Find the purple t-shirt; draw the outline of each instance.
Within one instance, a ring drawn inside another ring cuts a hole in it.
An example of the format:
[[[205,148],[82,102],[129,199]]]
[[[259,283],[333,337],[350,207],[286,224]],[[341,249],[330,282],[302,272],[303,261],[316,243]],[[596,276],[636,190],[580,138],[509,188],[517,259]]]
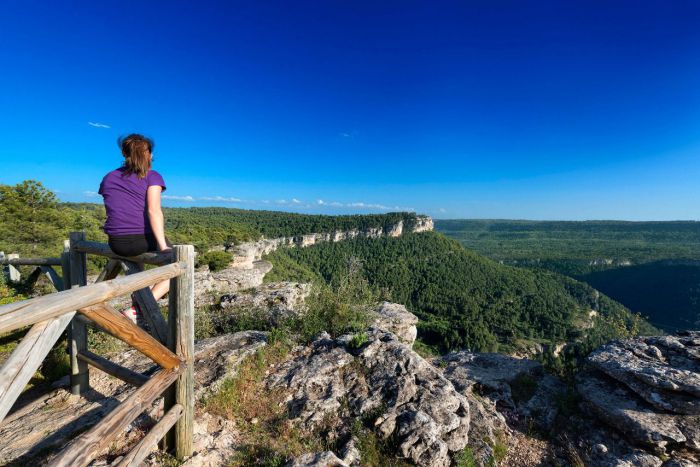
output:
[[[164,192],[166,187],[162,176],[154,170],[150,170],[144,178],[140,179],[134,174],[124,175],[125,168],[121,167],[108,173],[102,180],[98,193],[103,196],[107,217],[103,230],[110,236],[128,235],[152,233],[148,215],[147,202],[147,189],[151,186],[161,186]]]

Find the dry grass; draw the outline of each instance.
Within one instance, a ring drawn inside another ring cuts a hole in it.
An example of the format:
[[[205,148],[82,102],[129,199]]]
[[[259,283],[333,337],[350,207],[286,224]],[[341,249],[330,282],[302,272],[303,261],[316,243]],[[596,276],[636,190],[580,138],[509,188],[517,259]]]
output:
[[[286,394],[284,390],[270,390],[265,388],[264,379],[269,368],[283,361],[288,353],[290,346],[287,342],[280,340],[260,349],[241,364],[236,375],[224,382],[219,391],[205,400],[204,409],[209,412],[235,421],[242,437],[242,446],[230,461],[229,466],[260,465],[271,466],[284,465],[289,458],[322,448],[322,444],[314,433],[308,433],[298,427],[289,420],[285,400]]]

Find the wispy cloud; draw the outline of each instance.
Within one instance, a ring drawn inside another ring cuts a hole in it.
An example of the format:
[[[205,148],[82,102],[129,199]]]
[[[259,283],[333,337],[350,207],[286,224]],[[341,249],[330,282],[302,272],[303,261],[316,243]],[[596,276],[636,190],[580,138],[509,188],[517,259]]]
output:
[[[165,199],[175,200],[192,202],[195,201],[195,198],[191,196],[187,196],[167,195],[162,195],[162,198]]]
[[[107,129],[112,127],[111,126],[106,124],[95,122],[88,122],[88,126],[89,125],[96,128],[103,128]]]
[[[84,191],[83,194],[88,197],[97,197],[99,194],[97,192],[91,191]]]
[[[194,199],[204,201],[227,202],[239,203],[243,201],[242,200],[238,198],[233,197],[213,196],[204,196],[202,197],[197,197]]]
[[[327,201],[320,199],[317,201],[317,205],[322,206],[336,207],[349,208],[353,208],[370,209],[388,211],[394,210],[399,211],[415,211],[415,209],[409,207],[391,206],[375,203],[357,202],[343,203],[335,201]]]

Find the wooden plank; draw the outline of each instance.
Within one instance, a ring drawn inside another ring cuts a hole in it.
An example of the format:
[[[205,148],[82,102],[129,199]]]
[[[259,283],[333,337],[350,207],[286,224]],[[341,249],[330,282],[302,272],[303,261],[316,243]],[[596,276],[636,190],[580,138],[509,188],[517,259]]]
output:
[[[79,395],[89,389],[89,368],[86,362],[78,359],[79,353],[86,351],[88,347],[88,334],[86,325],[80,321],[72,320],[70,324],[68,333],[69,351],[71,370],[70,379],[71,393],[75,395]],[[71,289],[83,287],[87,285],[87,259],[85,253],[77,251],[72,247],[78,242],[84,240],[85,236],[85,232],[71,232],[69,236],[71,249],[69,251],[70,279],[71,277],[70,287]]]
[[[172,396],[174,391],[174,403],[182,405],[184,409],[182,417],[178,421],[169,438],[174,443],[176,459],[182,460],[191,455],[193,450],[194,404],[194,299],[194,249],[192,245],[176,245],[173,250],[175,261],[184,262],[188,268],[179,276],[171,281],[169,303],[169,348],[185,361],[185,368],[179,375],[173,392],[165,401],[172,403]]]
[[[152,427],[143,439],[125,456],[119,461],[118,467],[126,467],[140,465],[145,458],[149,455],[160,440],[172,427],[182,415],[184,409],[181,405],[177,404],[170,409],[156,425]]]
[[[96,283],[116,278],[121,270],[121,262],[118,260],[110,259],[104,269],[100,273],[95,282]]]
[[[83,314],[111,335],[125,342],[138,350],[160,365],[161,367],[170,369],[179,367],[182,363],[184,359],[176,355],[150,335],[123,316],[106,303],[102,303],[88,307],[79,309],[79,313]]]
[[[35,324],[27,333],[7,360],[0,369],[0,423],[4,418],[16,400],[68,325],[75,314],[74,310],[60,317]]]
[[[177,371],[170,369],[162,369],[147,382],[128,397],[90,430],[76,439],[54,459],[48,464],[52,466],[70,467],[87,465],[105,449],[126,427],[151,405],[154,400],[177,378]]]
[[[41,266],[57,266],[61,265],[61,259],[53,257],[39,258],[19,258],[19,255],[9,255],[4,259],[0,259],[0,264],[5,265],[11,265],[18,266],[25,265],[32,266],[30,265]]]
[[[133,300],[137,303],[151,331],[151,334],[163,344],[167,344],[168,334],[168,329],[167,324],[160,310],[160,308],[152,293],[150,288],[147,287],[134,292],[132,295]],[[142,268],[137,264],[130,261],[122,261],[125,268],[126,274],[130,275],[141,272]]]
[[[108,244],[88,241],[81,241],[74,246],[77,250],[82,252],[104,256],[115,259],[126,260],[138,263],[142,263],[158,265],[168,264],[172,262],[172,255],[170,251],[162,252],[148,252],[138,256],[132,257],[125,257],[117,255],[110,249]]]
[[[54,286],[57,291],[65,290],[62,279],[58,275],[54,269],[50,266],[41,266],[40,269],[44,273]]]
[[[179,275],[186,268],[185,264],[174,263],[132,275],[98,283],[76,289],[72,289],[44,296],[0,306],[0,333],[6,332],[52,318],[80,308],[89,306],[109,300],[115,297],[129,293],[147,286]]]
[[[149,378],[142,374],[129,369],[115,363],[92,352],[86,350],[78,354],[78,359],[85,361],[88,364],[108,374],[128,383],[138,387],[146,383]]]

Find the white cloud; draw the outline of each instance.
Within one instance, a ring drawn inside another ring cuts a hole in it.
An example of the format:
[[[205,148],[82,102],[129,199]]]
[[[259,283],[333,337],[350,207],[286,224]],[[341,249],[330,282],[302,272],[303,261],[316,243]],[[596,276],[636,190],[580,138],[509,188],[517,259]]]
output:
[[[166,195],[162,195],[162,198],[165,199],[175,200],[192,202],[196,200],[194,197],[188,195],[186,196]]]
[[[284,205],[288,204],[288,201],[285,199],[280,199],[275,201],[276,204]]]
[[[238,198],[232,197],[212,196],[214,197],[197,197],[196,200],[206,201],[227,202],[232,202],[237,203],[242,202],[242,200]]]
[[[99,194],[97,192],[91,191],[84,191],[83,194],[88,197],[97,197]]]
[[[95,122],[88,122],[88,126],[89,125],[96,128],[103,128],[107,129],[112,127],[111,126],[106,124]]]
[[[294,204],[300,204],[303,203],[299,200],[295,198],[294,198],[290,201]]]
[[[445,213],[446,211],[446,209],[444,208],[440,208],[437,210],[441,213]]]

